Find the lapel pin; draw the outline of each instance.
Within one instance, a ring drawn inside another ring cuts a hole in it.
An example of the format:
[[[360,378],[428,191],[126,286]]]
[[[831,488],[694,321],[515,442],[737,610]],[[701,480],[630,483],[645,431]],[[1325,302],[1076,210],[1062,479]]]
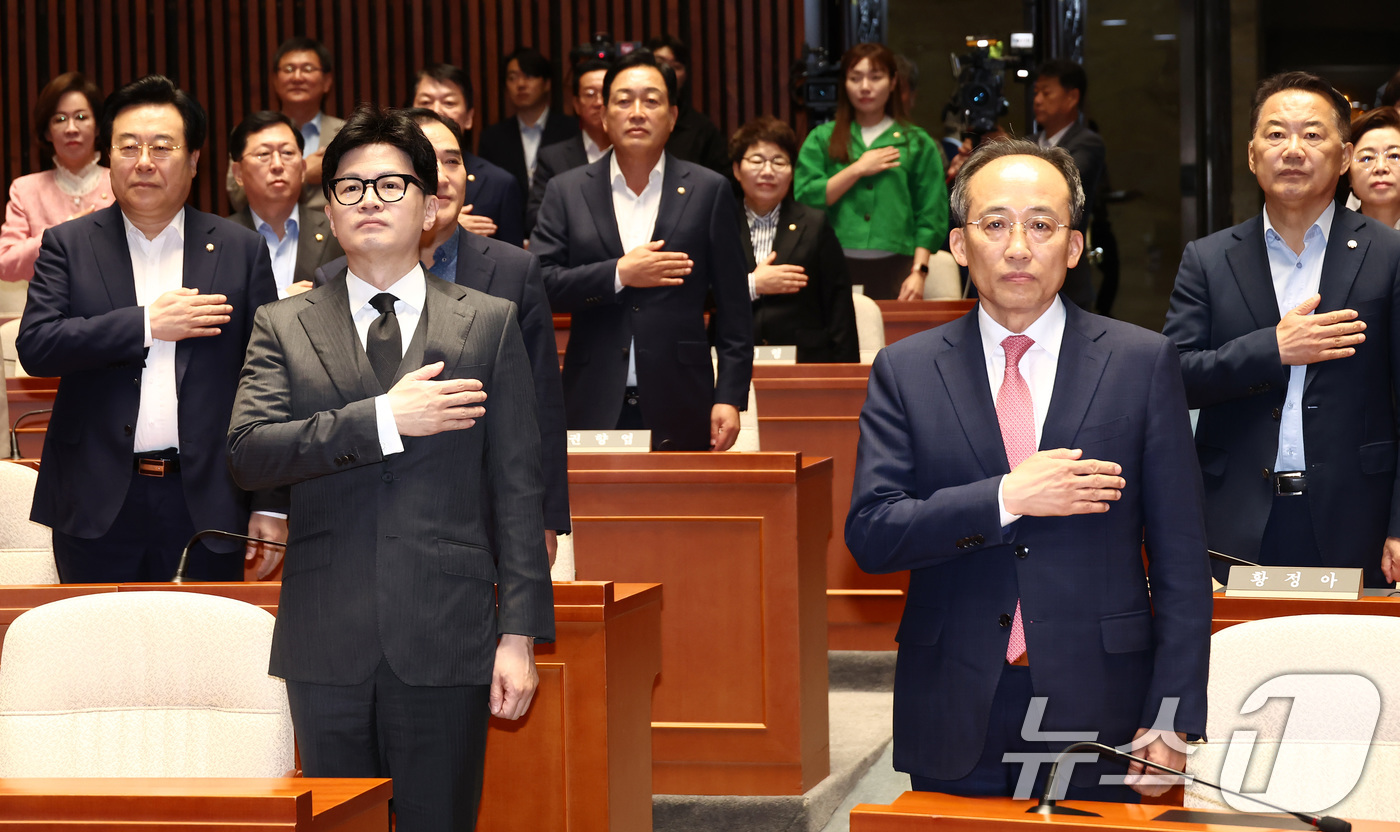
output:
[[[789,231],[796,231],[798,226],[794,223],[790,223],[788,227]]]
[[[467,178],[469,182],[474,182],[476,178],[474,174],[469,174]]]
[[[1357,241],[1353,240],[1349,240],[1346,245],[1349,249],[1353,249],[1357,248]]]
[[[677,192],[682,195],[686,193],[686,191],[685,187],[681,186],[682,187],[678,187]]]
[[[895,131],[893,134],[894,139],[895,138],[900,138],[901,134],[899,131]]]
[[[214,243],[207,243],[206,246],[206,251],[213,252],[215,248]]]
[[[324,239],[324,235],[321,233],[315,233],[315,240],[318,242],[322,242]]]

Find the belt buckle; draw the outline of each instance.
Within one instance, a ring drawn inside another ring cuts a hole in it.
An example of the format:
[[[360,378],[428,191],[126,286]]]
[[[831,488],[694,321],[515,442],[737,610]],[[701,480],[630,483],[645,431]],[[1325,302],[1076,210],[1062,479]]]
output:
[[[1275,496],[1298,496],[1306,493],[1307,482],[1305,472],[1283,472],[1275,475]],[[1297,485],[1289,490],[1284,489],[1284,482]]]
[[[138,460],[138,473],[144,476],[157,477],[164,477],[166,472],[167,460],[156,458],[142,458]]]

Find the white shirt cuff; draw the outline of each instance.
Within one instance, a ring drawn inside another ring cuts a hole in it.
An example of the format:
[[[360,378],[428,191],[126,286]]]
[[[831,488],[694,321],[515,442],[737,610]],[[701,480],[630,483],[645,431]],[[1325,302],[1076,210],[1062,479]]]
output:
[[[759,297],[756,287],[756,281],[753,273],[749,273],[747,277],[751,301],[756,301]]]
[[[153,346],[153,339],[150,316],[150,307],[143,307],[144,333],[144,347],[149,348]]]
[[[379,441],[382,455],[387,456],[403,452],[404,448],[401,437],[398,432],[393,413],[387,398],[387,394],[378,396],[374,398]]]
[[[615,274],[614,289],[615,293],[621,292],[624,287],[620,274],[620,269],[615,268]]]
[[[254,511],[253,514],[261,515],[285,520],[288,516],[286,513],[270,511],[263,511]]]
[[[1004,487],[1005,475],[999,481],[997,493],[997,501],[1001,524],[1004,528],[1019,519],[1023,515],[1011,514],[1006,510],[1003,491]]]

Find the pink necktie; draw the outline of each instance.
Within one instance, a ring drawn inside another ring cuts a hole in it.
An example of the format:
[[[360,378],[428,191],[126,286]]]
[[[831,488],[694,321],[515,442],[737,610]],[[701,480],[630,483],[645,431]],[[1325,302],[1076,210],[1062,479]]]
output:
[[[1025,335],[1010,335],[1001,342],[1006,358],[1003,381],[997,396],[996,411],[1010,468],[1014,469],[1036,451],[1034,412],[1029,388],[1019,369],[1019,362],[1025,353],[1035,342]],[[1014,662],[1027,652],[1020,603],[1018,598],[1006,655],[1007,662]]]

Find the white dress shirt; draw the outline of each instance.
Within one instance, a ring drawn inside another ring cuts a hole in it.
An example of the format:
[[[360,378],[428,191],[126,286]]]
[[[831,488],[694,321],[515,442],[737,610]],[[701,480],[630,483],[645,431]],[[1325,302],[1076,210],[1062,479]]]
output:
[[[1324,258],[1335,210],[1335,202],[1330,202],[1304,236],[1304,249],[1301,255],[1295,254],[1274,228],[1269,218],[1267,207],[1263,209],[1264,236],[1278,312],[1283,316],[1319,290]],[[1306,471],[1302,416],[1302,395],[1308,365],[1290,366],[1285,402],[1281,415],[1274,471]]]
[[[304,140],[303,155],[308,156],[318,151],[320,147],[323,112],[319,111],[312,119],[301,126],[300,130]]]
[[[647,183],[641,194],[634,194],[628,187],[615,155],[611,155],[609,167],[613,208],[624,254],[652,240],[655,223],[658,215],[667,154],[663,152],[656,165],[649,174]],[[635,338],[629,346],[629,357],[626,386],[636,386]],[[615,270],[615,292],[621,292],[623,288],[620,271]]]
[[[1034,415],[1036,448],[1040,446],[1044,424],[1053,392],[1066,319],[1066,312],[1062,301],[1057,295],[1048,309],[1022,333],[1012,333],[992,319],[982,306],[978,304],[978,319],[989,386],[992,398],[995,403],[1004,379],[1006,355],[1001,343],[1009,335],[1022,334],[1031,338],[1034,343],[1021,358],[1018,368],[1030,391]],[[1002,525],[1006,526],[1021,517],[1006,510],[1002,491],[1005,477],[998,485],[998,505]]]
[[[1059,143],[1067,132],[1074,124],[1078,123],[1076,119],[1052,135],[1046,135],[1043,130],[1037,137],[1037,143],[1043,148],[1058,147]]]
[[[387,289],[381,290],[348,271],[346,282],[351,316],[362,348],[366,348],[369,329],[381,313],[370,304],[371,299],[383,291],[395,295],[397,299],[394,307],[400,330],[401,348],[405,353],[416,331],[426,300],[426,281],[421,264],[415,263],[412,269]],[[386,456],[402,452],[404,447],[386,394],[375,397],[376,418],[381,451]]]
[[[123,215],[138,305],[144,309],[144,344],[148,349],[141,380],[139,409],[136,423],[133,450],[138,453],[179,447],[178,400],[175,365],[176,342],[153,339],[149,308],[161,295],[183,286],[183,265],[185,222],[185,210],[182,206],[172,221],[151,241]]]
[[[528,180],[532,183],[536,167],[537,154],[542,142],[542,133],[549,115],[549,109],[547,106],[533,125],[527,125],[517,116],[528,176]]]
[[[607,148],[601,148],[586,131],[582,133],[583,145],[588,163],[592,164],[600,159],[607,152]]]
[[[299,236],[299,206],[294,203],[290,216],[284,224],[283,235],[279,241],[277,232],[268,221],[261,217],[249,206],[254,228],[262,235],[268,247],[272,262],[272,270],[280,299],[289,297],[289,289],[294,280]]]
[[[749,229],[756,265],[761,265],[772,251],[775,240],[778,220],[782,205],[776,205],[768,214],[761,216],[756,214],[745,201],[744,209]],[[752,302],[759,299],[754,272],[749,272],[748,277],[749,293]]]

